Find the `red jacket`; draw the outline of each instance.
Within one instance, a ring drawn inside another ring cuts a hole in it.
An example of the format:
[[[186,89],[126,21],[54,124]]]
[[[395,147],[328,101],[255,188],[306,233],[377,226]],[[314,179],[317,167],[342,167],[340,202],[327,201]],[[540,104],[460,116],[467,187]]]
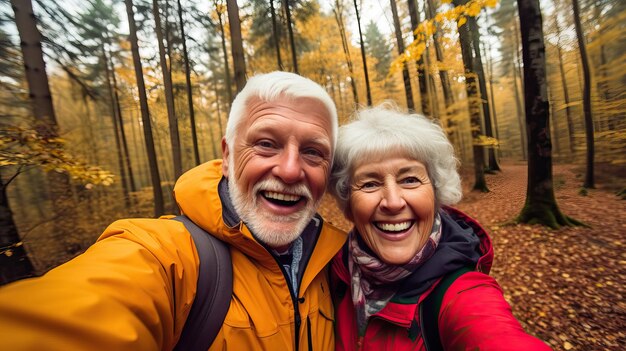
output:
[[[486,231],[474,220],[458,210],[446,207],[442,212],[442,237],[436,252],[428,261],[409,277],[385,308],[371,317],[364,336],[358,337],[354,308],[350,291],[350,277],[347,265],[347,248],[342,249],[333,260],[331,274],[335,285],[336,347],[337,351],[350,350],[426,350],[423,341],[420,330],[419,306],[445,274],[467,265],[476,266],[476,271],[463,274],[446,290],[437,322],[444,350],[551,350],[548,346],[540,340],[526,333],[511,312],[511,308],[504,298],[501,288],[495,280],[488,275],[493,259],[493,249]]]

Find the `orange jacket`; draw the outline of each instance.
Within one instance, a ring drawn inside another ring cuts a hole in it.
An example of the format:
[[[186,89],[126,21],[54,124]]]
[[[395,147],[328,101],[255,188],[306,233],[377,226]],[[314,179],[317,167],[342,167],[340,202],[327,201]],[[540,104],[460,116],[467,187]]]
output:
[[[2,348],[14,350],[171,350],[177,342],[194,299],[198,272],[198,257],[192,238],[180,222],[164,219],[125,219],[111,224],[94,245],[83,254],[40,277],[16,282],[0,289],[0,337]],[[192,169],[180,178],[175,188],[176,197],[181,210],[201,227],[230,245],[233,265],[233,297],[224,324],[210,350],[307,350],[310,341],[314,350],[328,350],[334,347],[333,312],[325,266],[346,240],[345,234],[327,224],[323,225],[315,243],[313,251],[305,267],[295,311],[292,298],[281,270],[272,256],[252,236],[242,222],[229,229],[222,220],[222,204],[218,195],[218,185],[222,177],[220,160],[215,160]],[[295,315],[300,315],[301,327],[295,331]]]

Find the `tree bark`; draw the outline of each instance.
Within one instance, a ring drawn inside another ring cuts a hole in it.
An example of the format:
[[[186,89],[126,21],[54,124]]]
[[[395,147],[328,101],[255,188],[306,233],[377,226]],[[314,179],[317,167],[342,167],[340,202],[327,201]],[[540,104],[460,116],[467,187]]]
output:
[[[153,187],[154,205],[154,214],[156,218],[164,213],[164,206],[163,195],[156,154],[147,99],[142,67],[138,44],[136,24],[134,18],[133,4],[131,0],[124,0],[125,2],[129,26],[129,40],[131,44],[131,49],[137,84],[144,135],[146,149],[150,171],[150,175]]]
[[[228,58],[228,54],[226,45],[226,41],[225,28],[222,17],[223,13],[221,6],[218,4],[217,0],[215,0],[214,3],[217,12],[218,22],[220,29],[221,40],[222,52],[224,60],[224,77],[225,87],[227,94],[228,101],[227,104],[227,112],[229,109],[233,99],[230,66]]]
[[[563,225],[571,225],[576,223],[560,212],[554,194],[552,168],[552,159],[549,126],[549,102],[547,94],[547,83],[545,49],[539,0],[518,0],[518,8],[522,41],[522,55],[524,66],[524,88],[526,119],[526,123],[528,130],[528,184],[525,204],[517,219],[521,223],[540,224],[553,228],[557,228]]]
[[[558,19],[555,19],[555,24],[557,33],[557,50],[559,62],[559,66],[564,99],[565,108],[567,124],[568,128],[569,146],[570,152],[572,155],[574,152],[574,124],[571,112],[570,103],[569,93],[569,89],[567,83],[563,59],[562,51],[560,43],[561,32],[560,27],[558,23]]]
[[[182,174],[182,158],[177,117],[175,111],[174,100],[170,70],[167,63],[165,48],[163,42],[163,33],[161,23],[161,18],[157,0],[152,0],[152,10],[155,22],[155,29],[157,38],[160,63],[164,85],[164,93],[166,102],[169,126],[170,141],[173,163],[174,175],[174,179],[178,179]]]
[[[236,0],[227,0],[227,8],[231,38],[231,49],[233,58],[234,70],[234,76],[237,89],[237,92],[240,92],[246,84],[246,76],[245,60],[243,48],[238,6]]]
[[[482,61],[482,56],[480,50],[480,34],[477,22],[475,17],[469,17],[467,23],[472,39],[474,54],[474,70],[478,76],[480,97],[482,105],[482,110],[484,119],[485,133],[487,137],[493,138],[494,134],[492,125],[490,104],[487,89],[487,84],[484,71],[484,67]],[[492,172],[499,171],[501,170],[495,155],[495,150],[492,146],[487,149],[488,156],[487,169]]]
[[[528,140],[525,119],[524,107],[521,102],[522,98],[518,86],[518,79],[519,77],[521,89],[524,90],[524,84],[522,74],[520,73],[521,65],[521,59],[519,56],[519,49],[521,45],[518,40],[519,38],[517,33],[521,33],[517,25],[517,20],[513,20],[515,27],[515,33],[514,37],[516,41],[516,47],[515,54],[517,66],[515,66],[513,70],[514,88],[516,99],[516,107],[520,133],[520,139],[522,155],[523,160],[527,160]]]
[[[293,25],[291,16],[291,12],[289,2],[289,0],[283,0],[283,6],[285,10],[287,24],[289,41],[291,50],[292,62],[294,73],[299,74],[297,56],[295,44],[295,40],[293,30]]]
[[[131,159],[129,153],[128,143],[124,127],[124,122],[122,113],[120,100],[118,92],[118,88],[114,64],[111,59],[111,74],[113,85],[113,89],[115,101],[115,105],[117,112],[118,123],[120,127],[120,133],[123,149],[124,159],[128,173],[128,178],[131,192],[135,192],[137,191],[135,183],[135,179]]]
[[[191,72],[186,42],[186,38],[184,29],[183,12],[180,0],[177,0],[179,21],[180,25],[182,46],[183,50],[183,57],[185,70],[187,102],[188,104],[190,120],[192,143],[193,141],[193,148],[195,165],[200,165],[200,159],[198,143],[198,139],[196,127],[195,116],[193,101],[193,93],[191,81]]]
[[[115,142],[119,168],[125,208],[128,209],[131,207],[129,192],[122,148],[117,114],[115,96],[114,96],[109,65],[109,60],[104,43],[102,46],[102,59],[105,66],[105,75],[108,93],[109,93],[111,117],[115,136]]]
[[[270,7],[270,11],[272,23],[272,28],[274,39],[275,48],[277,63],[277,67],[279,71],[283,71],[284,69],[281,56],[280,47],[280,37],[278,32],[278,28],[276,12],[274,5],[274,0],[269,0]]]
[[[30,100],[36,123],[34,128],[40,136],[48,140],[53,140],[59,136],[58,127],[43,56],[42,43],[42,36],[36,25],[36,17],[33,11],[31,0],[24,1],[10,0],[15,16],[15,22],[19,36]],[[73,250],[69,248],[75,245],[70,240],[73,227],[76,222],[76,213],[74,209],[70,179],[66,173],[46,172],[48,184],[47,190],[55,210],[55,215],[64,215],[64,223],[55,223],[54,237],[64,251]]]
[[[335,1],[335,7],[333,10],[337,24],[338,24],[340,37],[342,42],[342,49],[343,49],[347,67],[348,67],[349,75],[353,97],[354,104],[357,105],[359,104],[359,100],[354,70],[349,49],[350,45],[347,39],[345,25],[343,18],[343,3],[339,1]]]
[[[417,72],[422,114],[429,117],[432,117],[432,112],[430,101],[430,97],[428,93],[428,73],[426,69],[424,57],[425,53],[417,59],[416,64]],[[411,29],[413,33],[414,40],[417,39],[415,32],[420,22],[419,14],[417,8],[416,0],[407,0],[411,24]]]
[[[590,70],[584,35],[581,24],[578,0],[572,0],[573,11],[574,15],[574,21],[581,60],[584,80],[583,99],[583,104],[587,150],[586,155],[586,172],[583,187],[588,188],[595,188],[594,171],[594,133],[593,118],[591,108],[591,83]]]
[[[398,51],[400,55],[404,53],[405,49],[400,22],[398,17],[397,6],[395,0],[390,0],[390,5],[391,7],[395,34],[397,43]],[[410,75],[408,69],[406,61],[403,65],[403,80],[404,84],[407,107],[409,110],[414,111],[415,107],[413,99],[413,95],[411,86]]]
[[[472,190],[484,192],[489,192],[484,174],[485,164],[483,148],[478,142],[481,132],[481,102],[478,77],[475,71],[476,65],[474,56],[475,52],[473,45],[472,34],[468,23],[458,26],[459,38],[461,49],[464,70],[466,91],[470,116],[470,124],[472,140],[472,149],[473,153],[475,182]],[[453,1],[454,6],[464,5],[468,0],[457,0]],[[471,16],[467,21],[475,20]]]
[[[358,28],[360,43],[361,53],[363,64],[364,75],[365,79],[366,89],[367,102],[368,106],[372,106],[372,101],[371,90],[367,65],[365,48],[362,31],[361,26],[360,15],[358,7],[357,0],[354,0],[354,5],[355,9]]]

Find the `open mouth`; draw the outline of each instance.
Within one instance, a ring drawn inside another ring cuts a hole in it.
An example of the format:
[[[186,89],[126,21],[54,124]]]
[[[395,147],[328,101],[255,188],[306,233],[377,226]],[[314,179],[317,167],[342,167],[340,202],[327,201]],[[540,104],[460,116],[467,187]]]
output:
[[[414,221],[405,221],[403,222],[396,223],[382,222],[374,222],[374,226],[383,232],[392,234],[396,233],[400,233],[405,231],[411,227],[414,223]]]
[[[304,197],[299,195],[287,194],[269,191],[265,191],[261,193],[263,197],[270,202],[277,205],[287,207],[291,207],[297,205],[301,201],[303,201]]]

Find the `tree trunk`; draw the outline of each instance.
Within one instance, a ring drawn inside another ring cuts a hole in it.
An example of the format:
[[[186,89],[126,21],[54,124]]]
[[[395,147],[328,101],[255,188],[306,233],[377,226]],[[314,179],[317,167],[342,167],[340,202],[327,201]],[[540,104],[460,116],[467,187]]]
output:
[[[113,85],[113,89],[117,113],[118,123],[120,127],[120,133],[123,149],[124,159],[128,173],[128,178],[131,192],[135,192],[137,191],[135,183],[135,179],[131,159],[129,153],[129,151],[126,134],[124,128],[124,122],[122,114],[121,105],[118,90],[115,68],[113,61],[111,59],[111,74]],[[133,126],[132,122],[130,126]]]
[[[170,140],[173,161],[174,177],[175,180],[179,178],[182,174],[182,159],[177,117],[175,111],[174,100],[170,70],[168,67],[165,49],[163,42],[163,35],[159,9],[157,0],[152,0],[152,10],[155,22],[155,29],[157,38],[159,55],[164,85],[164,92],[166,103],[168,116]]]
[[[274,39],[274,44],[276,53],[277,65],[279,71],[283,71],[284,69],[281,56],[280,47],[280,37],[278,31],[276,12],[274,5],[274,0],[269,0],[270,7],[270,11],[272,23],[272,28]]]
[[[120,173],[120,179],[122,187],[125,207],[127,210],[131,206],[126,173],[119,129],[118,119],[116,115],[117,111],[115,107],[115,96],[114,96],[109,65],[109,61],[104,44],[102,46],[102,58],[105,66],[106,82],[109,95],[111,116],[115,137],[115,142]]]
[[[294,35],[293,30],[293,25],[291,16],[291,12],[289,2],[289,0],[283,0],[283,6],[285,10],[288,31],[288,35],[289,39],[292,57],[292,62],[294,73],[299,74],[297,58]]]
[[[11,181],[18,174],[5,181],[0,173],[0,285],[6,284],[21,279],[33,276],[35,275],[35,270],[26,252],[19,236],[17,227],[14,221],[7,195],[7,187]]]
[[[233,58],[234,70],[234,76],[237,89],[237,92],[240,92],[246,84],[246,76],[245,60],[242,41],[241,27],[240,23],[238,6],[236,0],[227,0],[227,8],[231,38],[231,49]]]
[[[128,18],[129,28],[129,40],[131,44],[131,49],[137,84],[144,135],[146,150],[147,153],[154,198],[154,214],[156,218],[164,213],[164,204],[160,178],[150,118],[142,67],[139,51],[132,0],[125,0],[126,9]]]
[[[454,102],[454,96],[451,89],[450,82],[447,70],[439,68],[439,72],[440,78],[444,95],[444,101],[447,110]],[[443,51],[439,42],[439,29],[438,27],[433,36],[433,41],[437,60],[439,63],[443,63],[444,59]],[[434,18],[436,14],[431,0],[427,0],[428,4],[427,9],[428,7],[428,19]],[[447,111],[448,114],[452,111]]]
[[[214,2],[216,9],[220,30],[222,53],[224,60],[224,77],[225,87],[227,94],[228,101],[226,102],[228,112],[233,99],[230,66],[228,58],[228,53],[226,45],[226,41],[225,28],[222,17],[223,13],[221,7],[216,0]]]
[[[594,173],[594,130],[592,113],[591,108],[591,82],[590,71],[584,35],[581,24],[578,0],[572,0],[574,19],[583,72],[584,81],[583,98],[583,103],[587,149],[586,158],[586,172],[583,187],[588,188],[595,188]]]
[[[365,80],[367,101],[368,106],[372,106],[371,88],[370,86],[369,77],[366,58],[366,54],[363,37],[361,28],[361,24],[359,11],[358,7],[357,0],[354,0],[354,5],[355,9],[358,28],[360,43],[361,53]]]
[[[359,101],[354,70],[349,49],[350,45],[347,40],[345,25],[343,19],[343,10],[344,12],[343,4],[336,0],[335,4],[335,8],[333,9],[337,23],[339,28],[339,32],[342,42],[342,49],[343,49],[347,67],[348,67],[349,75],[353,96],[353,100],[355,105],[359,105]]]
[[[416,64],[420,96],[422,114],[429,117],[432,117],[432,112],[430,104],[430,97],[428,93],[428,74],[425,68],[425,62],[424,58],[425,52],[417,59]],[[408,0],[408,7],[413,35],[415,41],[417,38],[415,32],[420,22],[419,14],[417,8],[416,0]]]
[[[52,140],[58,137],[58,126],[48,81],[42,47],[42,37],[36,25],[36,17],[33,11],[31,0],[24,1],[10,0],[15,16],[15,22],[19,36],[30,100],[36,122],[35,129],[44,139]],[[67,251],[72,245],[70,237],[76,222],[76,213],[73,206],[71,187],[69,176],[65,173],[47,172],[46,176],[48,183],[48,193],[55,210],[55,216],[63,215],[65,220],[60,223],[55,222],[55,228],[53,236],[63,250]]]
[[[521,63],[519,55],[519,49],[521,45],[518,40],[519,39],[517,33],[521,33],[517,25],[517,21],[514,20],[515,29],[515,33],[514,37],[516,41],[516,48],[515,53],[517,66],[515,66],[513,70],[514,88],[516,99],[516,107],[518,120],[520,131],[520,139],[522,155],[522,160],[527,160],[527,155],[528,145],[526,125],[524,115],[525,117],[524,107],[521,102],[522,98],[519,90],[518,79],[519,77],[521,89],[524,90],[524,84],[522,76],[520,73]]]
[[[564,99],[565,108],[567,124],[568,128],[569,146],[570,152],[573,156],[574,152],[574,124],[571,112],[569,94],[569,89],[567,85],[567,81],[565,71],[561,46],[560,44],[561,32],[560,27],[558,23],[558,19],[555,19],[555,22],[557,34],[557,50],[559,62],[559,66]]]
[[[545,49],[539,0],[518,0],[518,8],[522,41],[522,54],[524,66],[524,88],[526,119],[526,123],[528,130],[528,184],[525,204],[517,220],[523,223],[540,224],[555,228],[565,225],[571,225],[576,223],[560,212],[555,198],[553,184],[551,147],[549,127],[549,102],[547,94],[547,83]]]
[[[185,69],[187,99],[189,111],[191,131],[191,135],[193,144],[193,148],[195,165],[200,165],[200,159],[198,143],[198,139],[196,127],[195,116],[193,101],[193,93],[191,81],[191,73],[187,48],[186,43],[186,38],[184,28],[183,13],[180,0],[177,0],[178,8],[178,14],[180,26],[184,65]]]
[[[485,165],[483,148],[479,143],[479,139],[481,135],[481,102],[478,77],[475,71],[476,67],[474,57],[475,51],[473,46],[472,34],[468,23],[458,26],[459,38],[464,68],[465,82],[470,118],[470,126],[471,130],[475,180],[473,190],[484,192],[489,192],[486,182],[484,173]],[[464,5],[468,0],[456,0],[452,2],[456,6]],[[467,18],[468,22],[475,19],[471,17]]]
[[[390,0],[390,3],[394,25],[395,34],[398,48],[398,52],[400,55],[404,53],[405,50],[400,22],[398,16],[397,8],[395,0]],[[407,107],[411,111],[415,110],[411,85],[410,76],[408,69],[406,61],[403,65],[403,80],[404,84]]]
[[[470,34],[471,33],[474,52],[474,70],[478,76],[480,96],[484,120],[485,132],[486,136],[493,138],[494,136],[492,125],[490,104],[487,92],[487,82],[486,82],[480,49],[480,34],[476,19],[475,17],[469,17],[467,23]],[[492,146],[487,149],[488,155],[487,169],[492,172],[499,171],[501,170],[499,165],[495,156],[495,150]]]

